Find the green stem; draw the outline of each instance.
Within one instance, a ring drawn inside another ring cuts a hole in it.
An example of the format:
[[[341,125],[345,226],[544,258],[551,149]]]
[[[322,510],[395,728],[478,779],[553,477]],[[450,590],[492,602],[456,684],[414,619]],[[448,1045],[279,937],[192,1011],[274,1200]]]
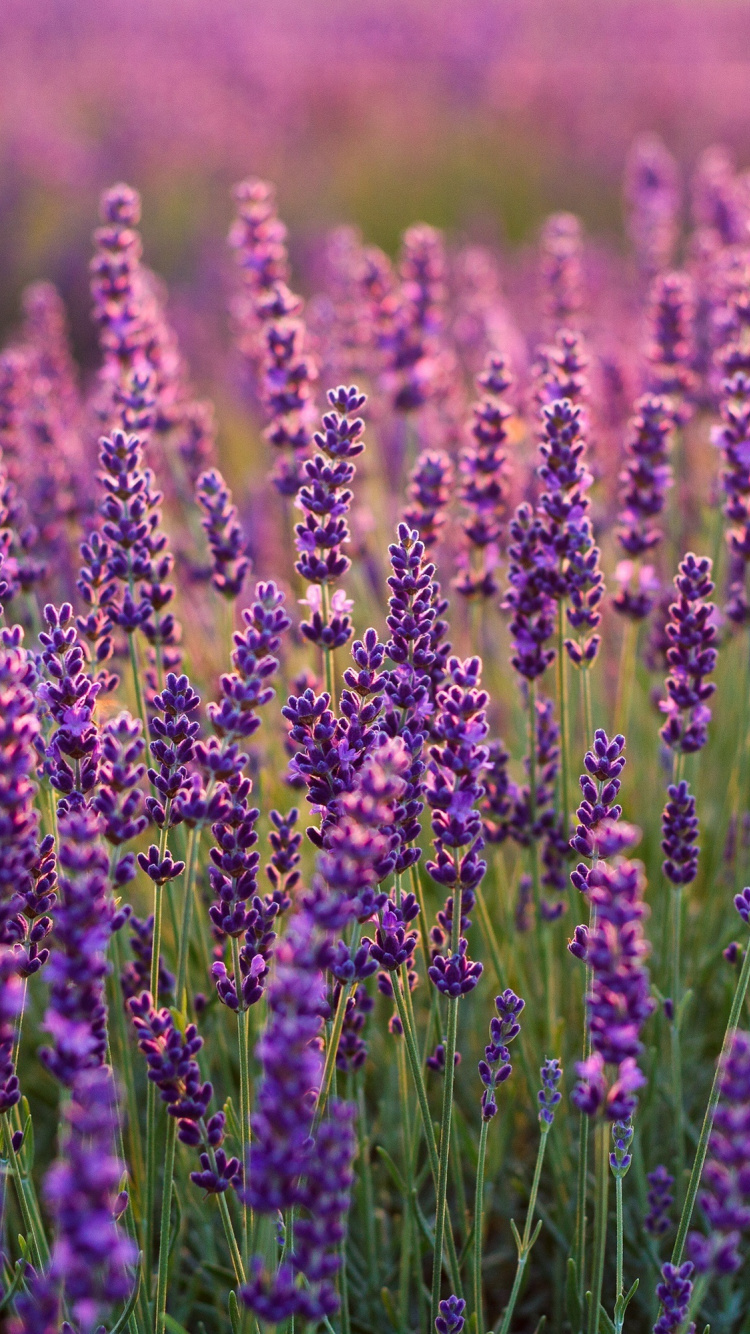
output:
[[[367,1130],[363,1072],[359,1071],[357,1083],[359,1152],[364,1210],[365,1211],[364,1228],[367,1259],[367,1281],[375,1291],[379,1291],[379,1270],[375,1224],[375,1201],[369,1138]]]
[[[323,657],[325,688],[330,697],[330,707],[335,714],[337,706],[335,686],[335,676],[333,652],[330,648],[324,647],[322,651]],[[330,619],[330,591],[326,582],[321,585],[322,603],[322,611],[324,623],[328,623]]]
[[[581,692],[583,708],[584,724],[586,730],[585,743],[586,748],[593,745],[594,737],[593,711],[591,689],[590,666],[582,665],[581,670]]]
[[[508,1334],[529,1256],[538,1235],[541,1224],[541,1219],[532,1235],[532,1229],[540,1180],[549,1132],[549,1126],[542,1126],[534,1173],[527,1211],[523,1235],[519,1242],[517,1231],[515,1235],[518,1254],[516,1271],[509,1301],[504,1314],[500,1334]]]
[[[134,632],[127,634],[129,655],[132,673],[137,712],[142,724],[144,741],[146,748],[146,755],[148,755],[149,738],[148,719],[142,688],[137,649]]]
[[[626,616],[622,637],[613,721],[613,734],[627,734],[628,729],[637,651],[639,623]]]
[[[146,1275],[150,1275],[153,1259],[153,1231],[156,1194],[157,1148],[156,1086],[152,1080],[147,1080],[146,1170],[145,1228],[144,1261]],[[154,884],[154,916],[150,983],[153,1005],[158,1006],[159,961],[161,949],[161,931],[163,896],[163,885]],[[160,831],[159,846],[159,860],[164,859],[167,843],[171,803],[168,799],[165,805],[164,821]],[[145,1293],[148,1297],[149,1284],[147,1280]]]
[[[734,879],[735,893],[740,893],[745,883],[745,863],[743,855],[743,834],[742,823],[743,813],[747,808],[747,755],[749,742],[750,668],[750,656],[746,651],[742,692],[742,700],[738,743],[737,790],[737,802],[735,822],[735,875]],[[750,633],[747,642],[750,649]]]
[[[672,1071],[672,1091],[674,1103],[675,1129],[675,1144],[677,1167],[677,1181],[680,1192],[683,1186],[685,1167],[685,1137],[680,1030],[681,970],[681,940],[682,886],[673,886],[671,892],[672,930],[672,984],[673,1014],[670,1026]]]
[[[3,1112],[2,1119],[4,1145],[7,1164],[15,1185],[18,1200],[27,1236],[33,1248],[36,1265],[41,1272],[49,1262],[49,1248],[38,1218],[35,1217],[26,1189],[26,1184],[18,1162],[18,1158],[12,1144],[13,1132],[12,1120],[9,1112]]]
[[[415,1035],[398,978],[394,976],[394,995],[406,1042],[407,1054],[418,1100],[433,1180],[436,1190],[439,1176],[439,1161],[437,1145],[426,1092]],[[452,1230],[449,1226],[446,1230],[446,1236],[450,1277],[455,1295],[462,1297],[462,1287]],[[401,972],[404,988],[408,987],[407,966],[403,964]]]
[[[624,1295],[624,1230],[623,1207],[623,1176],[618,1175],[615,1182],[616,1190],[616,1302]]]
[[[715,1070],[708,1102],[706,1109],[671,1258],[673,1264],[680,1265],[701,1178],[720,1094],[720,1083],[725,1059],[734,1041],[750,979],[750,939],[746,947],[743,963],[734,994],[720,1054]]]
[[[589,1128],[589,1119],[582,1111],[579,1115],[579,1141],[575,1245],[575,1257],[578,1288],[579,1308],[583,1314],[584,1307],[586,1252],[588,1171]],[[592,978],[591,965],[586,963],[583,1002],[583,1024],[582,1061],[586,1061],[590,1053],[590,1035],[586,999],[590,989]],[[595,919],[593,907],[589,906],[589,934],[592,931]]]
[[[323,1074],[314,1117],[312,1132],[314,1136],[321,1121],[330,1092],[334,1074],[337,1054],[348,1002],[356,986],[355,984],[342,985],[333,1022],[326,1049],[326,1056]],[[356,950],[362,928],[356,923],[352,944],[352,948]]]
[[[245,1283],[245,1272],[243,1266],[242,1258],[229,1211],[228,1202],[225,1193],[220,1193],[217,1197],[219,1209],[225,1234],[229,1249],[235,1276],[238,1286]]]
[[[178,964],[175,997],[178,1006],[186,1008],[186,1001],[183,1007],[183,997],[185,991],[194,898],[194,885],[198,861],[198,851],[200,840],[200,827],[196,826],[190,829],[186,859],[186,869],[183,880],[184,894],[182,922],[178,946]]]
[[[476,1323],[476,1334],[484,1334],[483,1304],[482,1297],[482,1259],[484,1196],[484,1183],[487,1137],[489,1122],[483,1118],[481,1124],[477,1166],[474,1224],[474,1307]]]
[[[448,1172],[450,1156],[453,1097],[459,997],[448,996],[448,1018],[441,1123],[439,1165],[436,1198],[435,1242],[433,1260],[432,1293],[432,1323],[437,1318],[440,1298],[445,1227]],[[453,890],[451,953],[455,958],[459,951],[462,909],[462,888],[457,875]],[[408,974],[406,984],[408,988]]]
[[[564,648],[565,635],[564,624],[565,609],[562,599],[558,604],[558,646],[556,667],[557,674],[558,703],[560,723],[560,747],[561,757],[560,780],[560,811],[564,836],[567,842],[568,834],[569,808],[568,736],[568,719],[567,662],[567,654]]]
[[[123,966],[119,931],[111,936],[112,963],[113,967],[110,1010],[120,1050],[121,1067],[126,1090],[128,1121],[128,1132],[133,1173],[140,1193],[143,1182],[144,1170],[143,1149],[131,1049],[128,1040],[128,1032],[120,979]]]
[[[405,1044],[402,1039],[398,1044],[397,1052],[400,1118],[401,1124],[402,1154],[406,1191],[402,1203],[402,1232],[399,1262],[400,1268],[399,1295],[399,1314],[400,1330],[405,1334],[408,1328],[409,1300],[409,1280],[411,1265],[411,1215],[412,1159],[410,1115],[406,1070]]]
[[[599,1327],[599,1313],[603,1284],[608,1214],[609,1164],[609,1123],[601,1119],[596,1127],[595,1137],[596,1149],[596,1176],[593,1265],[592,1278],[588,1316],[588,1334],[597,1334]]]
[[[168,1117],[164,1164],[164,1173],[159,1241],[156,1296],[154,1319],[154,1334],[161,1334],[166,1306],[169,1263],[169,1251],[172,1193],[176,1142],[177,1122],[174,1117]]]
[[[243,1006],[241,984],[240,949],[238,940],[234,935],[231,939],[232,958],[238,1005],[238,1046],[240,1077],[240,1098],[241,1140],[243,1169],[247,1174],[250,1126],[249,1032],[249,1010]],[[247,1204],[243,1201],[242,1206],[242,1253],[246,1267],[249,1257],[249,1244],[250,1230]]]

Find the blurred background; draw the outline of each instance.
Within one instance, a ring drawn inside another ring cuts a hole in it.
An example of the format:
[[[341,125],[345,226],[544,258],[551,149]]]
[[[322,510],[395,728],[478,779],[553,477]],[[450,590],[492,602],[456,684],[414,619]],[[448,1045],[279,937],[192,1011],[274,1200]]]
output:
[[[143,193],[146,261],[169,282],[173,317],[201,388],[211,388],[210,356],[224,323],[227,260],[224,241],[231,212],[230,185],[249,172],[270,176],[278,185],[280,210],[290,226],[298,287],[309,295],[312,279],[306,258],[324,229],[337,222],[359,223],[366,239],[394,252],[402,228],[417,218],[447,229],[450,239],[523,247],[550,209],[570,209],[580,216],[590,236],[621,242],[621,178],[627,148],[639,130],[656,130],[686,171],[702,148],[718,140],[733,148],[741,165],[750,160],[750,6],[743,0],[267,0],[5,0],[0,8],[0,333],[17,322],[19,292],[25,283],[42,276],[57,283],[69,309],[76,353],[85,367],[97,357],[88,312],[87,262],[100,189],[125,178]]]

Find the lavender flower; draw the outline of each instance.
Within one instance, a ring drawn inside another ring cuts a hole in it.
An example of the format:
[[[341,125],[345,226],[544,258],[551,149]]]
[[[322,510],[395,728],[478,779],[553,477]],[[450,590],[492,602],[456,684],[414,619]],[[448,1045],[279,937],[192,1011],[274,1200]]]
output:
[[[555,331],[563,327],[572,328],[583,304],[582,246],[581,226],[577,217],[569,213],[555,213],[546,220],[540,238],[540,274],[544,312],[551,328]]]
[[[438,365],[439,337],[443,320],[445,261],[442,239],[436,230],[423,224],[410,227],[404,234],[399,270],[400,286],[383,310],[378,341],[385,355],[384,383],[391,393],[396,411],[411,411],[423,405],[434,391]]]
[[[586,958],[593,975],[591,991],[586,1000],[589,1028],[593,1050],[591,1058],[577,1065],[579,1081],[572,1094],[574,1105],[591,1117],[602,1107],[609,1121],[625,1120],[634,1113],[637,1100],[634,1095],[646,1080],[635,1061],[641,1050],[640,1030],[653,1009],[645,960],[648,950],[642,925],[646,910],[643,900],[644,878],[638,865],[619,858],[611,865],[600,860],[587,874],[587,894],[596,911],[595,925],[577,938],[581,948],[572,951]],[[614,1067],[614,1080],[607,1085],[605,1066]]]
[[[604,729],[596,729],[593,748],[585,753],[584,764],[586,771],[579,779],[583,799],[576,813],[579,824],[569,843],[572,849],[592,861],[611,855],[609,844],[615,833],[611,827],[621,819],[622,807],[615,802],[621,787],[620,776],[625,765],[625,737],[619,734],[610,740]],[[577,867],[574,882],[577,888],[583,888],[586,877],[585,867]],[[623,830],[629,830],[630,826],[623,826]]]
[[[97,783],[100,755],[99,733],[93,717],[97,697],[101,689],[101,683],[92,681],[84,669],[84,654],[76,632],[71,604],[65,602],[58,610],[50,604],[43,609],[47,629],[39,633],[43,664],[48,678],[38,689],[38,696],[57,725],[51,735],[45,753],[45,771],[53,788],[66,795],[90,793]]]
[[[694,1231],[688,1237],[689,1255],[698,1273],[731,1274],[742,1265],[738,1249],[741,1233],[750,1227],[750,1034],[741,1031],[734,1034],[732,1045],[723,1062],[720,1077],[720,1098],[709,1143],[709,1154],[703,1173],[699,1201],[710,1230],[708,1237]]]
[[[214,468],[201,474],[196,484],[196,498],[205,513],[202,523],[207,535],[212,561],[212,584],[226,599],[233,599],[239,596],[250,562],[246,552],[246,543],[231,494],[220,472]]]
[[[667,491],[672,482],[672,471],[668,461],[672,440],[674,421],[670,400],[645,394],[635,405],[636,414],[631,421],[626,449],[628,461],[620,476],[620,499],[623,507],[619,515],[618,540],[628,559],[618,566],[617,577],[621,587],[613,602],[617,611],[635,620],[642,619],[650,613],[658,586],[652,567],[639,565],[641,557],[655,549],[663,538],[663,532],[651,521],[664,510]]]
[[[11,944],[17,939],[22,922],[19,915],[24,904],[24,897],[32,888],[32,873],[38,853],[37,840],[38,816],[34,808],[34,790],[32,778],[36,762],[34,745],[40,731],[34,708],[32,689],[36,680],[32,665],[22,647],[7,647],[0,645],[0,944]]]
[[[691,368],[694,357],[694,333],[695,299],[692,281],[686,273],[674,272],[656,277],[650,292],[649,335],[646,351],[647,368],[645,390],[660,396],[668,396],[673,404],[675,423],[682,425],[688,420],[692,412],[691,400],[695,387],[695,375]]]
[[[546,1058],[540,1072],[542,1087],[538,1094],[539,1111],[538,1116],[543,1129],[549,1129],[553,1123],[555,1110],[562,1097],[558,1087],[562,1074],[559,1058]]]
[[[128,938],[134,958],[127,963],[120,976],[121,989],[125,1001],[140,996],[142,992],[147,991],[150,985],[153,939],[154,916],[151,915],[143,921],[132,915],[129,920],[129,925],[133,934]],[[159,996],[169,997],[174,993],[175,979],[166,966],[160,954],[159,963],[158,986]]]
[[[244,1303],[260,1317],[274,1323],[296,1313],[311,1321],[336,1310],[338,1303],[330,1279],[338,1267],[338,1249],[347,1210],[354,1147],[349,1110],[345,1104],[333,1103],[315,1138],[311,1137],[311,1091],[318,1090],[323,1066],[317,1040],[325,1003],[320,969],[326,962],[327,948],[315,935],[311,918],[304,913],[295,917],[277,951],[276,971],[268,993],[269,1021],[257,1049],[264,1070],[255,1111],[245,1199],[255,1211],[273,1215],[294,1207],[305,1211],[295,1223],[295,1250],[273,1275],[265,1272],[260,1257],[255,1258],[251,1280],[241,1292]],[[294,1285],[294,1272],[302,1272],[310,1285],[305,1289]]]
[[[498,586],[494,573],[499,557],[503,521],[507,505],[506,455],[503,451],[508,441],[507,422],[514,412],[502,396],[512,383],[503,355],[490,353],[482,372],[476,379],[481,398],[473,405],[472,442],[462,450],[459,463],[462,482],[460,496],[467,515],[463,522],[465,546],[459,557],[460,571],[454,582],[457,591],[467,597],[489,598],[498,592]]]
[[[511,541],[509,545],[508,588],[501,606],[512,613],[510,624],[513,650],[511,665],[527,681],[533,681],[542,675],[555,657],[555,649],[546,646],[555,631],[555,602],[549,590],[548,556],[543,525],[528,503],[523,503],[517,509],[509,527]]]
[[[750,622],[750,604],[748,600],[746,584],[747,566],[750,559],[750,469],[747,458],[748,444],[750,440],[750,378],[745,370],[737,370],[732,376],[723,380],[720,407],[722,424],[712,428],[711,441],[721,451],[724,465],[721,481],[726,498],[724,512],[731,525],[727,532],[730,557],[729,599],[726,609],[727,616],[738,626]]]
[[[497,1013],[490,1021],[490,1043],[485,1048],[485,1055],[478,1067],[480,1078],[484,1086],[481,1103],[483,1120],[490,1121],[498,1111],[494,1092],[498,1084],[505,1082],[512,1072],[511,1057],[508,1045],[521,1033],[518,1018],[526,1003],[508,988],[505,992],[495,998]]]
[[[459,1299],[454,1294],[447,1299],[440,1301],[438,1308],[439,1314],[434,1321],[437,1334],[461,1334],[465,1323],[464,1312],[466,1305],[465,1299]]]
[[[626,165],[624,188],[625,199],[628,210],[628,230],[634,246],[640,271],[649,280],[669,266],[673,255],[677,236],[680,201],[680,183],[678,166],[658,135],[646,133],[638,136],[632,145]]]
[[[661,1269],[662,1281],[657,1285],[656,1295],[662,1306],[659,1317],[653,1328],[653,1334],[673,1334],[681,1329],[687,1316],[693,1285],[691,1277],[695,1268],[690,1261],[685,1261],[679,1267],[666,1262]]]
[[[691,795],[686,781],[682,780],[677,784],[670,785],[668,789],[669,798],[662,817],[662,850],[666,857],[661,867],[666,877],[675,885],[689,884],[696,878],[698,863],[698,848],[697,843],[699,823],[696,813],[695,797]]]
[[[408,494],[410,503],[403,512],[403,519],[410,529],[416,530],[426,549],[436,544],[447,518],[446,511],[453,481],[453,466],[449,457],[441,451],[426,449],[420,453],[410,475]]]
[[[238,214],[228,238],[241,272],[243,286],[233,308],[240,349],[254,373],[260,372],[259,394],[269,423],[264,434],[275,448],[288,450],[290,457],[282,461],[274,476],[274,483],[282,495],[295,496],[300,483],[300,462],[309,450],[312,432],[312,386],[317,376],[317,365],[305,347],[306,331],[301,315],[303,301],[288,289],[289,268],[286,247],[286,229],[277,216],[273,186],[252,177],[234,188]]]
[[[661,1163],[647,1175],[648,1188],[647,1199],[649,1208],[643,1223],[644,1228],[651,1236],[662,1237],[670,1228],[669,1211],[675,1199],[670,1192],[675,1180]]]
[[[117,1093],[110,1070],[103,1068],[78,1072],[63,1113],[66,1126],[61,1145],[61,1155],[45,1177],[44,1193],[56,1226],[50,1266],[45,1274],[32,1274],[28,1291],[17,1302],[19,1334],[42,1328],[57,1328],[63,1300],[81,1334],[93,1334],[114,1306],[127,1299],[135,1279],[127,1272],[137,1259],[137,1248],[115,1221],[119,1187],[125,1165],[114,1154],[115,1131],[119,1114]]]
[[[333,410],[323,416],[323,431],[315,433],[315,442],[321,452],[304,464],[302,484],[299,491],[298,503],[305,515],[304,521],[296,526],[296,545],[299,555],[295,568],[309,586],[307,603],[313,615],[300,626],[304,635],[322,648],[334,649],[347,642],[351,635],[351,622],[348,614],[339,615],[335,603],[327,603],[329,585],[339,580],[349,569],[351,561],[340,549],[351,540],[346,518],[353,496],[349,488],[356,470],[352,462],[365,448],[361,438],[364,428],[362,418],[352,417],[367,400],[354,386],[348,389],[342,386],[328,392],[328,400]]]
[[[13,1057],[17,1023],[22,1013],[24,1000],[24,992],[16,958],[11,950],[3,946],[0,950],[0,1114],[8,1112],[20,1101],[21,1094]]]
[[[705,745],[711,712],[706,703],[714,692],[715,684],[704,679],[714,670],[717,657],[715,625],[711,622],[715,609],[712,603],[706,601],[714,586],[710,579],[712,563],[708,557],[700,558],[689,552],[679,566],[679,572],[674,581],[677,598],[669,607],[671,619],[666,629],[668,641],[667,660],[671,670],[666,680],[667,699],[659,705],[667,717],[660,734],[666,745],[677,752],[693,753]]]

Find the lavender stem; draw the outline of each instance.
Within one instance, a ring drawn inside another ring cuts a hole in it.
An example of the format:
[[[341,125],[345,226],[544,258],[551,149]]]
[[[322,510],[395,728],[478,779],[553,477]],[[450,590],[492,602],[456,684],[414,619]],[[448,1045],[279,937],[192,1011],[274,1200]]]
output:
[[[474,1306],[476,1322],[476,1334],[484,1334],[484,1323],[482,1293],[482,1256],[485,1166],[487,1138],[489,1122],[483,1118],[481,1124],[477,1166],[474,1225],[474,1263],[473,1267],[474,1289]]]
[[[514,1225],[514,1231],[518,1253],[516,1271],[508,1304],[505,1310],[499,1334],[508,1334],[529,1256],[542,1227],[542,1219],[539,1220],[533,1234],[531,1230],[533,1223],[539,1186],[550,1126],[542,1124],[533,1180],[527,1210],[523,1235],[520,1239]]]
[[[597,1125],[595,1133],[596,1169],[592,1286],[589,1296],[588,1321],[588,1334],[597,1334],[599,1327],[599,1310],[601,1302],[606,1248],[608,1213],[609,1163],[609,1123],[602,1119]]]

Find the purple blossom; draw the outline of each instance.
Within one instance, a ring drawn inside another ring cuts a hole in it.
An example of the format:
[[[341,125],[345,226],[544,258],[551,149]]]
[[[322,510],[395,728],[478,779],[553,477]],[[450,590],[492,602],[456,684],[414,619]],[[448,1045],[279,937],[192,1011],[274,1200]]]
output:
[[[653,1334],[673,1334],[681,1329],[687,1316],[693,1285],[691,1277],[694,1271],[694,1265],[689,1261],[685,1261],[679,1267],[669,1263],[664,1264],[661,1271],[662,1281],[657,1285],[656,1295],[662,1306],[659,1317],[653,1328]]]
[[[671,784],[668,789],[669,798],[662,816],[662,850],[666,857],[661,867],[666,877],[675,885],[689,884],[696,878],[698,863],[698,848],[697,843],[699,824],[696,812],[695,798],[691,795],[686,781],[682,780],[677,784]]]
[[[65,1124],[60,1156],[45,1176],[44,1195],[56,1226],[50,1266],[44,1274],[32,1273],[28,1290],[17,1302],[17,1333],[58,1327],[63,1300],[81,1334],[93,1334],[115,1305],[127,1300],[135,1279],[128,1271],[137,1261],[137,1249],[116,1221],[119,1187],[125,1165],[114,1155],[115,1132],[119,1115],[117,1091],[110,1071],[105,1067],[78,1072],[63,1112]]]
[[[672,471],[668,461],[674,426],[673,412],[668,399],[645,394],[635,405],[636,414],[631,421],[626,446],[627,463],[620,475],[620,498],[622,506],[619,516],[618,541],[629,559],[619,569],[620,591],[613,600],[616,610],[636,620],[644,618],[651,611],[658,586],[651,566],[638,566],[634,563],[655,548],[663,538],[663,530],[653,525],[653,519],[664,511],[666,493],[672,482]]]
[[[412,530],[416,530],[426,549],[436,545],[447,519],[446,509],[449,503],[454,474],[453,465],[447,454],[437,450],[425,449],[420,453],[410,474],[408,490],[409,504],[403,512],[403,520]]]
[[[3,946],[0,950],[0,1114],[6,1113],[20,1101],[21,1094],[13,1057],[17,1026],[23,1010],[24,992],[16,958],[11,950]]]
[[[509,988],[495,999],[497,1015],[492,1017],[490,1024],[490,1042],[485,1048],[484,1059],[479,1062],[478,1072],[484,1086],[481,1100],[483,1120],[490,1121],[498,1111],[494,1092],[498,1084],[505,1082],[512,1072],[511,1057],[509,1045],[520,1033],[519,1017],[526,1003]]]
[[[213,468],[199,475],[196,486],[196,498],[204,512],[202,525],[207,535],[212,564],[212,582],[217,591],[228,599],[235,599],[241,592],[243,583],[250,566],[245,539],[231,493],[218,469]]]
[[[628,211],[628,230],[635,249],[639,268],[643,276],[649,280],[668,267],[672,259],[678,234],[678,216],[680,205],[680,178],[677,164],[658,135],[644,132],[635,139],[627,159],[624,186],[625,201]]]
[[[692,753],[705,746],[711,713],[706,702],[714,692],[715,684],[704,679],[715,669],[717,656],[714,605],[706,600],[715,587],[710,579],[712,563],[709,558],[687,553],[674,580],[677,597],[669,606],[670,618],[665,632],[669,644],[666,657],[671,672],[666,679],[667,698],[659,705],[667,718],[659,733],[666,745],[677,752]]]
[[[730,555],[729,597],[725,613],[735,624],[742,625],[750,621],[750,606],[747,595],[746,582],[747,566],[750,559],[750,377],[745,370],[737,370],[731,377],[723,379],[720,406],[722,424],[712,428],[711,441],[721,452],[724,465],[720,480],[725,494],[724,514],[731,525],[726,534]]]
[[[673,404],[675,423],[682,425],[690,418],[692,411],[691,399],[694,393],[696,380],[692,367],[695,355],[694,337],[695,297],[692,280],[686,273],[672,272],[655,277],[650,293],[648,342],[646,348],[645,390],[650,393],[669,397]]]
[[[669,1210],[674,1202],[674,1198],[671,1192],[675,1180],[661,1163],[647,1175],[648,1189],[647,1196],[648,1210],[643,1223],[644,1229],[653,1237],[662,1237],[670,1228]]]
[[[417,224],[404,233],[399,269],[399,288],[380,288],[381,302],[376,318],[379,327],[377,337],[385,362],[383,379],[397,411],[407,412],[421,407],[434,392],[439,370],[440,334],[443,322],[445,259],[442,239],[438,231],[424,224]],[[382,284],[382,269],[378,274]]]
[[[151,915],[143,921],[132,915],[129,920],[129,926],[133,934],[128,938],[134,958],[127,963],[120,976],[120,980],[123,997],[126,1001],[133,997],[137,997],[150,986],[154,917]],[[159,957],[158,989],[160,997],[170,997],[174,991],[175,979],[166,967],[163,956]]]
[[[543,1129],[548,1129],[553,1124],[555,1109],[563,1097],[557,1088],[562,1077],[562,1069],[558,1058],[546,1058],[540,1072],[542,1086],[538,1094],[539,1111],[538,1116]]]
[[[540,238],[540,277],[544,312],[550,326],[555,331],[563,327],[574,327],[583,303],[582,243],[581,226],[577,217],[570,213],[557,213],[550,216],[543,226]]]
[[[18,916],[24,907],[24,898],[33,888],[33,871],[38,854],[38,815],[34,808],[34,789],[32,778],[36,765],[35,745],[40,729],[34,710],[33,688],[35,681],[33,665],[22,647],[6,647],[0,644],[0,944],[16,943],[24,920]]]
[[[439,1313],[434,1322],[437,1334],[461,1334],[465,1323],[464,1312],[466,1305],[465,1300],[452,1295],[447,1299],[440,1301],[438,1308]]]
[[[494,573],[499,559],[503,523],[507,508],[507,472],[505,448],[508,442],[507,422],[514,414],[503,396],[512,383],[503,355],[491,352],[477,381],[480,398],[473,406],[472,441],[461,452],[459,463],[461,482],[460,496],[467,514],[463,522],[465,545],[459,557],[460,571],[453,582],[457,591],[467,597],[490,598],[499,591]]]
[[[52,786],[65,795],[90,793],[97,783],[100,757],[100,737],[93,715],[101,683],[93,681],[84,669],[84,656],[73,619],[72,605],[64,602],[58,610],[50,604],[44,608],[45,629],[39,633],[42,661],[47,679],[38,688],[38,695],[56,725],[49,739],[45,753],[45,771]]]
[[[738,1249],[741,1233],[750,1229],[750,1033],[735,1032],[731,1047],[723,1061],[720,1076],[720,1098],[709,1143],[708,1157],[703,1172],[699,1201],[709,1229],[708,1237],[694,1231],[688,1237],[689,1256],[699,1273],[727,1274],[736,1271],[742,1263]]]

